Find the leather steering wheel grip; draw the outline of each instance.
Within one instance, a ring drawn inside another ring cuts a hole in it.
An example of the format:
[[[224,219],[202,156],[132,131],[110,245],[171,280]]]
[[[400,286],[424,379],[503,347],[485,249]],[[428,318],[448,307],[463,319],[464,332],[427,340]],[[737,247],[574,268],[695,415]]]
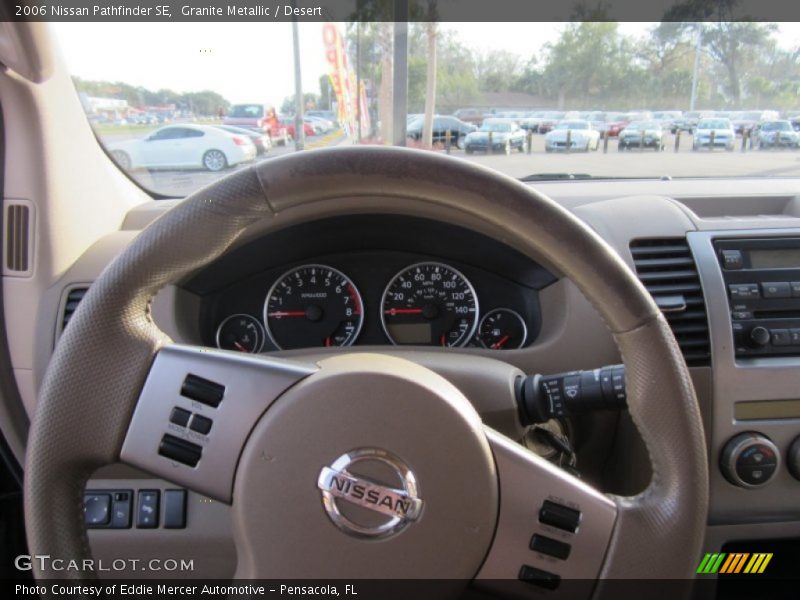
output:
[[[25,479],[25,514],[30,553],[81,560],[90,556],[82,515],[82,494],[88,476],[99,467],[117,461],[130,418],[154,355],[166,339],[149,317],[149,301],[160,288],[181,278],[223,254],[248,225],[302,205],[340,198],[377,197],[397,199],[391,210],[401,214],[410,210],[402,201],[410,199],[475,216],[495,227],[507,240],[532,257],[543,258],[572,280],[596,307],[616,337],[626,368],[630,412],[648,446],[654,474],[646,491],[632,498],[616,498],[618,516],[602,575],[609,577],[690,577],[703,539],[708,497],[707,459],[699,409],[687,368],[669,328],[647,292],[615,252],[589,228],[557,204],[518,181],[470,163],[432,153],[395,148],[349,147],[290,154],[241,170],[199,190],[144,229],[95,281],[61,338],[44,377],[28,442]],[[57,572],[58,577],[86,578],[85,572]],[[37,577],[55,576],[36,570]]]

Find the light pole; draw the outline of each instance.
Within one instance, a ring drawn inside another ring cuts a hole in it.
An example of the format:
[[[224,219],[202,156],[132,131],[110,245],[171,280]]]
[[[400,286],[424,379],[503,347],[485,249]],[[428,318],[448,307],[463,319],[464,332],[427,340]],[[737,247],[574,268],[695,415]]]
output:
[[[293,16],[292,23],[294,66],[295,90],[295,151],[304,150],[305,135],[304,137],[304,122],[303,118],[304,112],[300,59],[299,38],[297,18]],[[294,9],[296,3],[293,0],[291,4]]]
[[[692,84],[690,102],[690,111],[695,111],[699,71],[699,63],[702,44],[702,23],[695,23],[696,30],[695,43],[695,52],[692,79]]]

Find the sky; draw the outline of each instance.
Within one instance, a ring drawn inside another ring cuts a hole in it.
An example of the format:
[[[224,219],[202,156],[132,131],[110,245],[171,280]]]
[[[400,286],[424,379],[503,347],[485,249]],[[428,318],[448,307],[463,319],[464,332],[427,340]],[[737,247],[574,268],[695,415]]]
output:
[[[84,79],[120,81],[154,90],[166,88],[181,92],[209,89],[219,92],[232,103],[243,102],[268,103],[279,107],[285,97],[295,92],[291,24],[278,22],[196,23],[57,23],[50,24],[71,73]],[[477,50],[504,49],[525,56],[538,52],[544,44],[555,40],[565,25],[561,23],[443,23],[442,28],[456,32],[461,40]],[[303,91],[319,93],[319,76],[327,73],[322,36],[322,23],[299,23]],[[779,43],[786,48],[800,46],[800,23],[781,23],[778,35]],[[654,23],[619,23],[622,33],[638,37],[646,35]]]

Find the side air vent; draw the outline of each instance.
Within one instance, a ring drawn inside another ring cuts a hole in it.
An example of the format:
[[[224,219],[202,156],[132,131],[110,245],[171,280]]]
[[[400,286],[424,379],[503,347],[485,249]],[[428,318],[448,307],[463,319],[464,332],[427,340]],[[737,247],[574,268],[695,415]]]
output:
[[[5,275],[16,276],[30,276],[32,272],[32,245],[33,209],[31,204],[26,201],[18,200],[6,200],[5,205],[3,236],[3,246],[4,254],[3,271]]]
[[[88,290],[88,287],[73,287],[67,292],[62,311],[60,325],[60,331],[63,331],[67,326],[79,304]]]
[[[694,260],[685,238],[664,238],[658,239],[634,240],[630,246],[637,275],[666,317],[689,366],[709,366],[711,357],[708,322],[704,297]]]

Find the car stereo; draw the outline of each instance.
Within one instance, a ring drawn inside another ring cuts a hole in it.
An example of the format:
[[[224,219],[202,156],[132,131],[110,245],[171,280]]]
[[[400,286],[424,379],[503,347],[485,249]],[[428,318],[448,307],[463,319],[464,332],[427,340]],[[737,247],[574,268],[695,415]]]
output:
[[[800,355],[800,238],[770,238],[766,239],[717,239],[714,244],[721,267],[728,294],[736,357],[754,357]]]

